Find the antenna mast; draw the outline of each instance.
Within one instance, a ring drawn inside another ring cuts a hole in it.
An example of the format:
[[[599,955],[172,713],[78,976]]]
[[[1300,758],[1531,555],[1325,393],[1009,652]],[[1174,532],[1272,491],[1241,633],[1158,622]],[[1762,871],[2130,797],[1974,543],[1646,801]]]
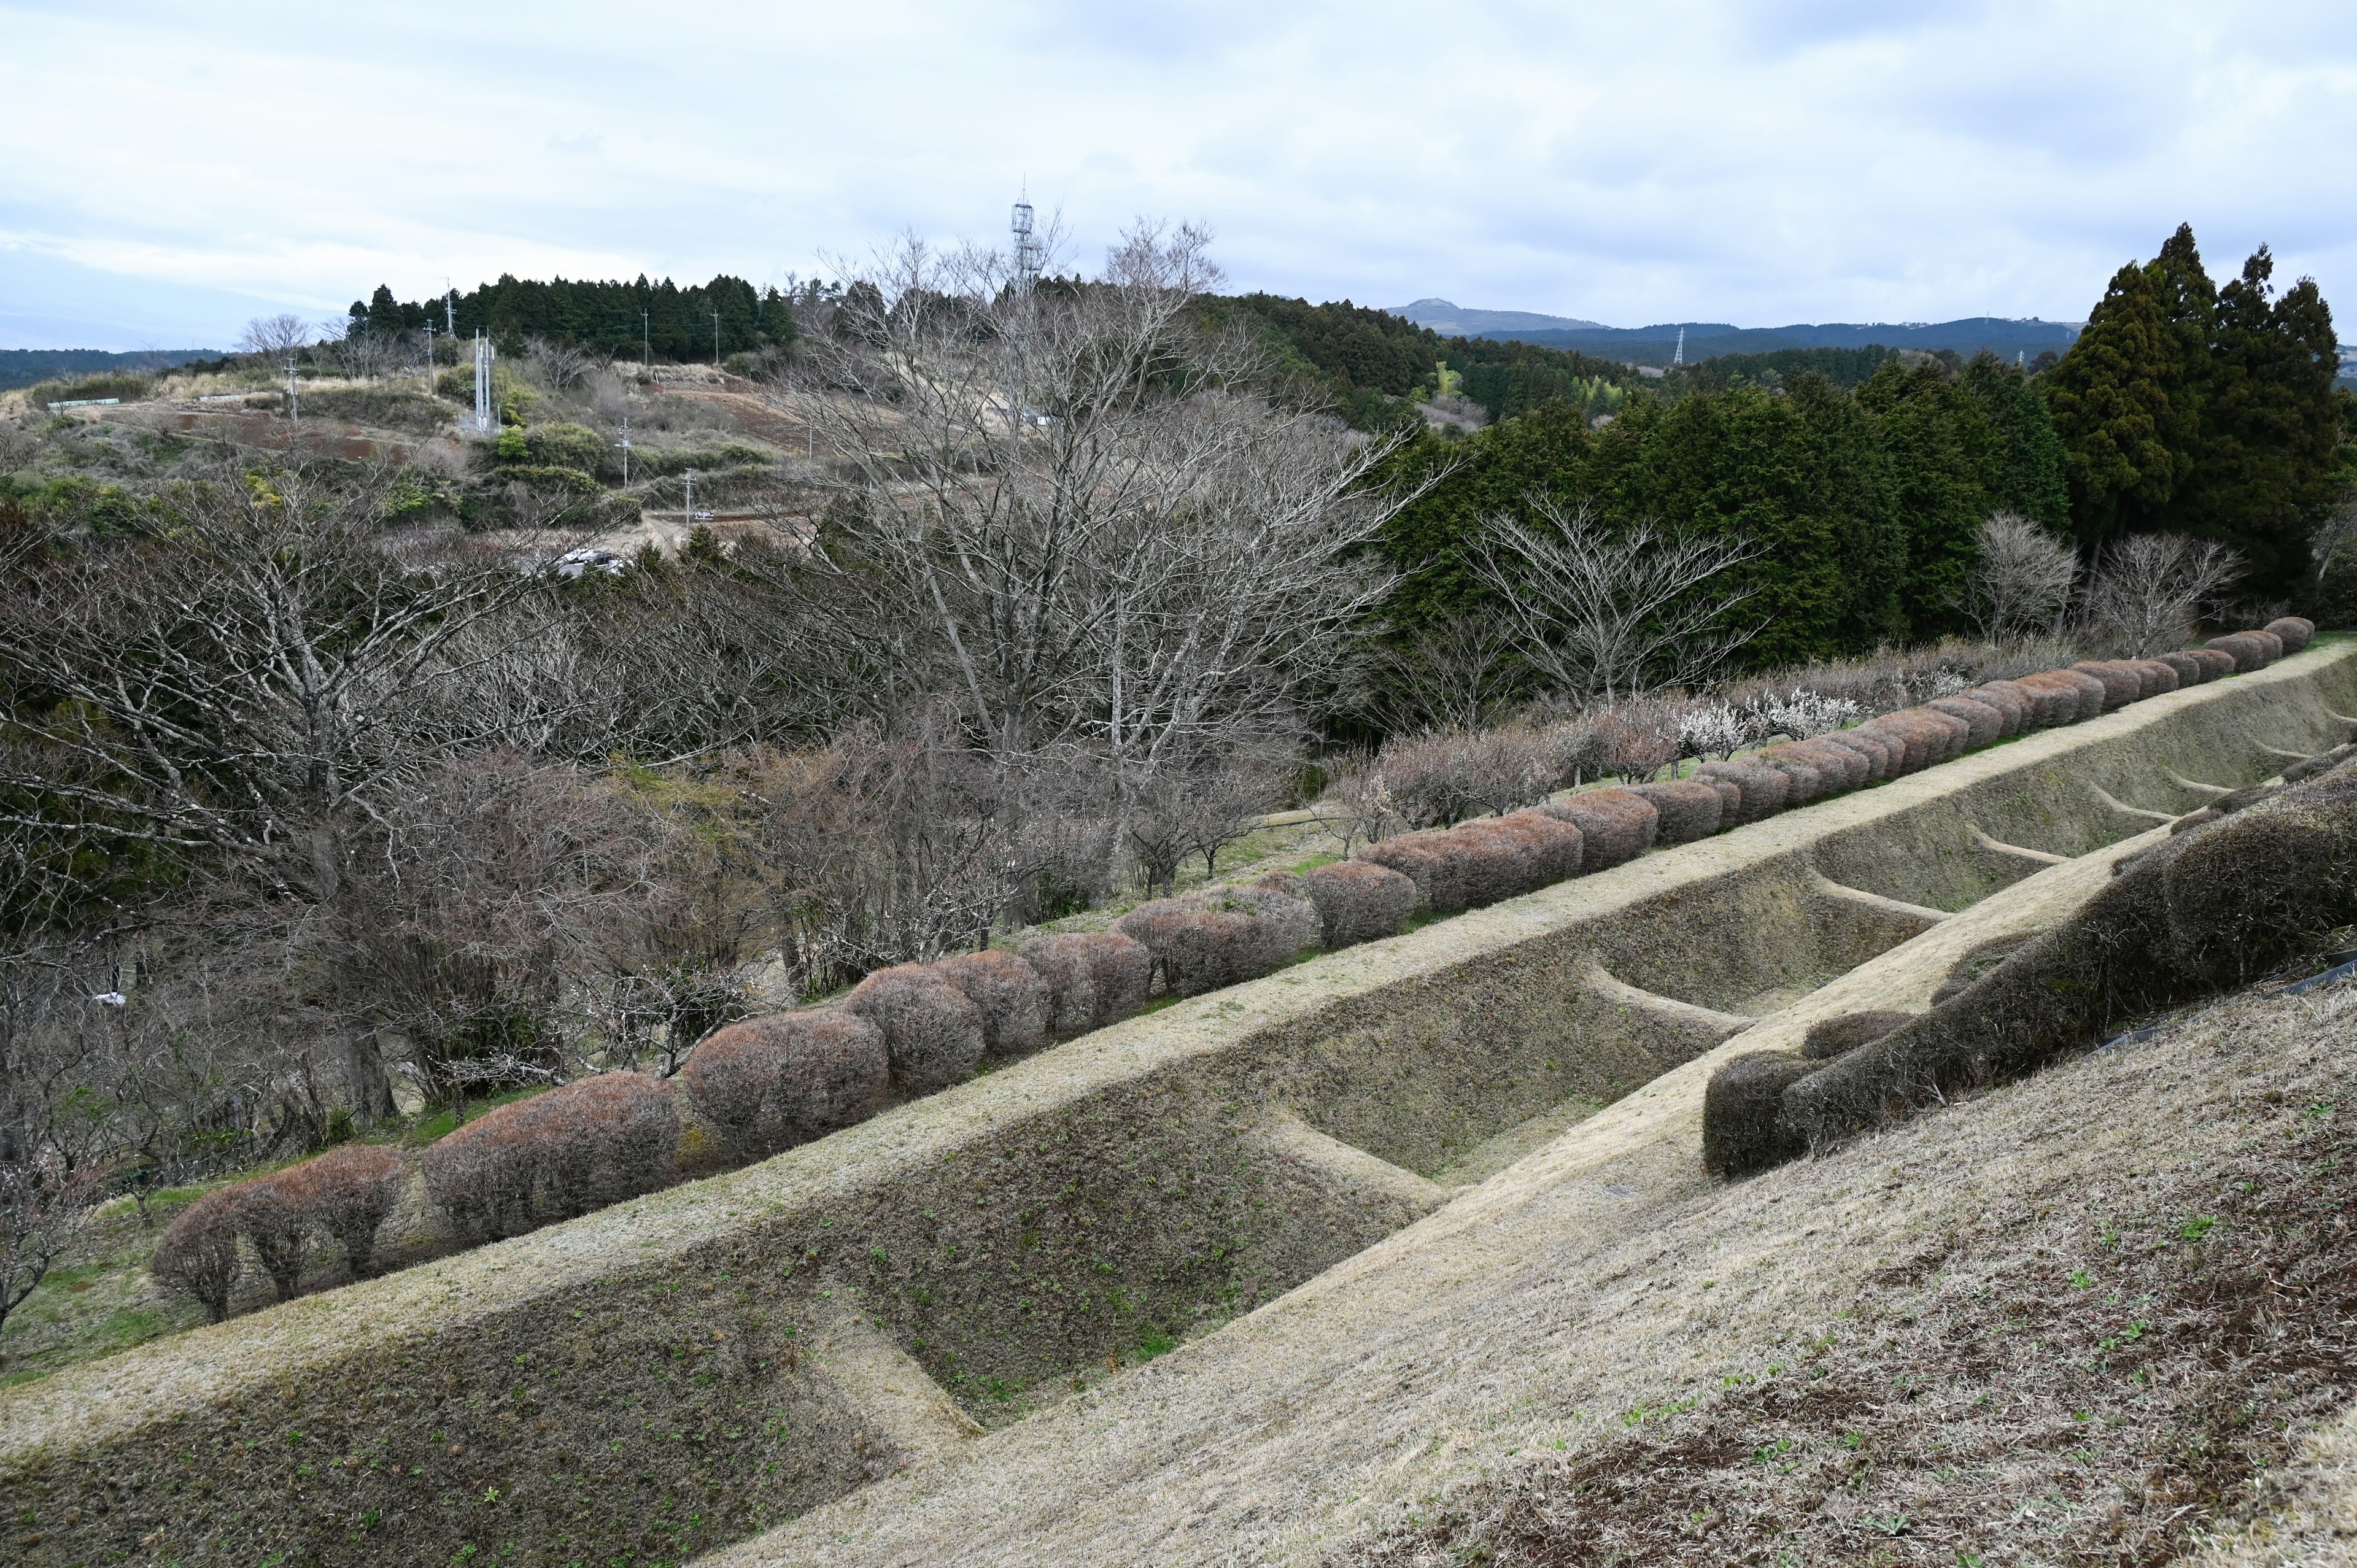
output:
[[[1027,191],[1013,207],[1011,224],[1013,256],[1017,293],[1029,295],[1036,285],[1044,260],[1044,243],[1036,236],[1034,209],[1028,201]]]
[[[491,403],[491,378],[492,347],[479,328],[475,359],[476,384],[476,422],[479,434],[488,434],[492,428]]]
[[[1672,362],[1673,366],[1682,366],[1684,362],[1683,355],[1685,329],[1681,326]]]

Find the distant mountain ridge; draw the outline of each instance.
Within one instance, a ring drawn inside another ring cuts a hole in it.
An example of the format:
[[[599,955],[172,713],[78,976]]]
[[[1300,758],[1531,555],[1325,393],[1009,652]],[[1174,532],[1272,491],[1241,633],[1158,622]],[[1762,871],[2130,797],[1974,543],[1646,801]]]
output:
[[[195,360],[220,358],[221,350],[206,349],[112,351],[92,349],[0,349],[0,391],[17,389],[55,378],[124,371],[142,371],[167,369]]]
[[[1619,328],[1532,313],[1465,309],[1432,297],[1387,311],[1444,334],[1522,341],[1644,365],[1666,365],[1676,351],[1681,328],[1684,334],[1684,359],[1689,362],[1730,354],[1812,348],[1861,348],[1872,345],[1927,351],[1948,349],[1968,358],[1985,349],[2007,359],[2068,350],[2082,324],[1979,317],[1940,323],[1799,324],[1770,328],[1744,328],[1720,322],[1666,323],[1635,328]]]

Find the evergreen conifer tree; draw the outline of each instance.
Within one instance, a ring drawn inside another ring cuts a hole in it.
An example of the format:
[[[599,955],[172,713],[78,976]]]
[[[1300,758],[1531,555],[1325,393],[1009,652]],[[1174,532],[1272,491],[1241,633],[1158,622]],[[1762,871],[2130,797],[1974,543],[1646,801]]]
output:
[[[2073,527],[2083,548],[2092,549],[2115,534],[2147,523],[2158,516],[2176,491],[2179,456],[2171,438],[2182,439],[2181,418],[2171,392],[2181,384],[2186,371],[2158,267],[2129,263],[2117,271],[2078,339],[2043,381],[2053,425],[2064,446]]]

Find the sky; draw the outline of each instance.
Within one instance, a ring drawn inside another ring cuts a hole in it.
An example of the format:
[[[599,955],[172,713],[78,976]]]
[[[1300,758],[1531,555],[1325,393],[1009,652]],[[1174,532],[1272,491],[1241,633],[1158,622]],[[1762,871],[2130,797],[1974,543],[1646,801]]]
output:
[[[1063,223],[1065,268],[1093,272],[1114,235],[1140,217],[1206,221],[1232,287],[1389,306],[1428,296],[1629,325],[1938,320],[1981,315],[2082,321],[2111,274],[2190,220],[2222,280],[2260,242],[2357,317],[2357,6],[2341,4],[1921,4],[1904,0],[1650,0],[1645,4],[947,4],[442,3],[0,3],[0,348],[226,348],[257,314],[335,317],[382,281],[409,299],[499,276],[834,277],[899,235],[1000,242],[1018,191]]]

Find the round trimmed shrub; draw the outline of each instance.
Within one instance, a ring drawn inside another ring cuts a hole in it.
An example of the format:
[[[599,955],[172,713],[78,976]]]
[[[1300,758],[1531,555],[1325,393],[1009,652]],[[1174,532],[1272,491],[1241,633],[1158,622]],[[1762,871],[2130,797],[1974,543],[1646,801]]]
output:
[[[1497,819],[1535,841],[1542,886],[1579,875],[1585,865],[1584,836],[1577,825],[1534,808],[1516,811]]]
[[[2034,707],[2027,694],[2006,682],[1991,682],[1958,693],[1961,697],[1997,710],[2001,719],[2000,736],[2018,736],[2034,724]]]
[[[1450,915],[1466,908],[1464,892],[1458,879],[1456,859],[1437,848],[1438,833],[1419,833],[1400,836],[1370,845],[1361,852],[1361,857],[1405,875],[1417,886],[1422,908],[1435,915]]]
[[[2141,698],[2143,682],[2139,676],[2115,664],[2083,660],[2071,667],[2073,671],[2088,675],[2102,682],[2104,690],[2101,711],[2110,712]]]
[[[1975,748],[1991,744],[2006,734],[2006,714],[1994,704],[1959,695],[1936,699],[1924,705],[1932,710],[1964,722],[1967,725],[1966,748]]]
[[[350,1276],[356,1280],[367,1274],[373,1261],[377,1232],[397,1206],[409,1176],[405,1164],[394,1150],[375,1144],[350,1144],[329,1150],[279,1175],[279,1185],[312,1225],[337,1241]]]
[[[533,1144],[542,1197],[562,1217],[572,1217],[658,1189],[670,1180],[676,1164],[681,1129],[677,1101],[668,1083],[636,1071],[611,1071],[579,1079],[506,1109],[519,1112],[527,1140]]]
[[[1718,775],[1697,772],[1690,781],[1712,789],[1720,799],[1720,822],[1723,827],[1732,825],[1743,818],[1743,790],[1733,779]]]
[[[1627,789],[1610,788],[1582,791],[1559,801],[1550,801],[1535,809],[1577,828],[1582,837],[1582,865],[1585,873],[1602,871],[1637,858],[1652,847],[1658,829],[1659,813],[1649,800]]]
[[[679,1075],[697,1110],[718,1130],[731,1155],[743,1162],[760,1160],[866,1119],[884,1108],[888,1094],[889,1057],[880,1030],[863,1018],[836,1008],[811,1008],[745,1020],[726,1026],[696,1046]]]
[[[2209,666],[2192,653],[2172,651],[2155,655],[2155,660],[2169,668],[2177,675],[2179,688],[2201,684],[2212,678]]]
[[[1542,846],[1534,836],[1495,818],[1465,822],[1440,836],[1440,848],[1454,857],[1467,908],[1480,908],[1536,889],[1549,882],[1541,865]]]
[[[1891,777],[1898,758],[1893,747],[1878,736],[1861,735],[1855,729],[1827,734],[1818,738],[1821,744],[1842,748],[1853,753],[1864,761],[1866,770],[1861,782],[1878,782]]]
[[[2266,667],[2269,660],[2267,646],[2255,636],[2247,632],[2236,632],[2211,639],[2204,644],[2205,648],[2225,654],[2233,660],[2236,672],[2252,672]]]
[[[1146,1005],[1150,988],[1153,962],[1152,954],[1143,944],[1118,931],[1089,933],[1082,938],[1094,995],[1096,1026],[1103,1027],[1135,1014]]]
[[[253,1248],[280,1302],[293,1301],[299,1293],[300,1278],[309,1254],[313,1227],[310,1218],[300,1204],[295,1186],[287,1180],[297,1166],[247,1181],[236,1208],[239,1228]]]
[[[2287,654],[2296,653],[2304,650],[2313,639],[2316,628],[2312,621],[2301,617],[2284,617],[2269,622],[2263,629],[2277,638]]]
[[[2081,690],[2076,683],[2064,681],[2051,671],[2017,678],[2012,684],[2029,698],[2033,705],[2036,727],[2041,729],[2063,726],[2077,721]]]
[[[1784,1090],[1818,1070],[1822,1064],[1784,1052],[1753,1052],[1736,1057],[1715,1072],[1706,1088],[1703,1119],[1702,1152],[1706,1167],[1713,1176],[1729,1179],[1749,1175],[1805,1154],[1806,1142],[1782,1112]]]
[[[930,966],[972,1002],[981,1015],[986,1053],[1015,1058],[1036,1051],[1048,1044],[1049,1002],[1046,984],[1037,972],[1017,954],[995,949],[952,955]]]
[[[1836,1058],[1880,1037],[1913,1020],[1914,1014],[1895,1010],[1871,1010],[1848,1014],[1817,1022],[1807,1030],[1800,1056],[1813,1062]]]
[[[1820,768],[1791,748],[1792,742],[1765,747],[1754,754],[1753,759],[1757,765],[1772,768],[1784,774],[1787,780],[1786,807],[1790,809],[1809,804],[1829,791],[1824,775]]]
[[[1747,760],[1709,761],[1697,768],[1697,779],[1726,779],[1737,784],[1741,791],[1734,824],[1739,825],[1763,820],[1784,809],[1791,786],[1789,776],[1781,770]]]
[[[1824,778],[1827,792],[1837,792],[1861,787],[1869,780],[1870,766],[1863,751],[1833,744],[1824,736],[1792,744],[1792,751],[1816,765]]]
[[[1727,809],[1720,789],[1706,781],[1674,781],[1634,786],[1629,791],[1652,803],[1659,816],[1655,838],[1656,845],[1676,845],[1715,835]],[[1739,805],[1741,796],[1739,787],[1727,780],[1723,786]]]
[[[967,997],[928,966],[902,964],[873,972],[850,992],[842,1004],[845,1010],[872,1023],[884,1036],[893,1079],[909,1094],[929,1093],[964,1080],[985,1055],[985,1034],[980,1012]]]
[[[2175,667],[2166,660],[2155,658],[2126,660],[2126,665],[2141,675],[2144,682],[2143,696],[2147,699],[2179,690],[2183,682]]]
[[[1253,975],[1268,972],[1293,961],[1305,951],[1318,945],[1322,923],[1313,905],[1308,902],[1296,877],[1283,875],[1265,878],[1246,886],[1222,889],[1215,895],[1200,895],[1221,910],[1244,913],[1258,922],[1255,950],[1251,960]]]
[[[2201,663],[2206,672],[2205,679],[2213,681],[2239,672],[2240,664],[2231,652],[2205,646],[2200,649],[2185,650],[2188,655]]]
[[[457,1128],[426,1148],[421,1165],[427,1197],[445,1215],[457,1237],[483,1241],[531,1229],[539,1154],[526,1120],[531,1100],[499,1107]]]
[[[240,1187],[220,1188],[192,1202],[177,1216],[159,1239],[150,1261],[150,1273],[164,1289],[192,1298],[201,1305],[210,1322],[220,1323],[227,1316],[229,1301],[242,1270],[238,1208],[242,1198]]]
[[[1402,874],[1371,861],[1357,859],[1319,866],[1306,874],[1303,879],[1321,921],[1324,945],[1332,950],[1399,933],[1415,912],[1418,896],[1415,884]]]
[[[1096,996],[1085,936],[1079,933],[1053,933],[1027,939],[1019,947],[1019,954],[1041,980],[1047,994],[1047,1015],[1049,1030],[1057,1038],[1071,1038],[1096,1026]]]

